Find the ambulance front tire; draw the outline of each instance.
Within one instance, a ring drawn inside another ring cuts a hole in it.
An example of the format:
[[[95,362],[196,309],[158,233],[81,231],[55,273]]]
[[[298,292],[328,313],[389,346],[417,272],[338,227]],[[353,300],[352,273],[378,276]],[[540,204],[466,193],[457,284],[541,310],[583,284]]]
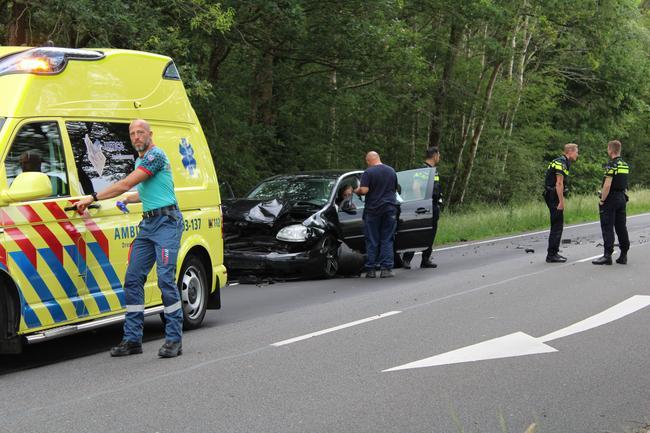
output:
[[[179,276],[178,285],[181,297],[183,312],[183,329],[188,330],[195,329],[200,327],[206,313],[207,309],[209,288],[207,282],[207,276],[203,262],[196,255],[191,255],[186,258],[181,269]]]
[[[187,258],[179,275],[178,285],[183,307],[183,329],[186,330],[196,329],[200,326],[207,310],[207,282],[204,266],[198,258],[192,256]],[[160,319],[165,326],[165,317],[164,313],[160,313]]]

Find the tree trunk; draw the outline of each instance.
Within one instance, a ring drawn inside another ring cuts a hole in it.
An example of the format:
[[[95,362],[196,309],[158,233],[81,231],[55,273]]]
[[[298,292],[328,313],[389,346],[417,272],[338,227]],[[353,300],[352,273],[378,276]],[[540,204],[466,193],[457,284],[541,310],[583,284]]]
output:
[[[274,77],[273,72],[274,55],[271,51],[267,51],[264,55],[262,65],[262,69],[258,79],[261,86],[259,104],[261,121],[264,126],[270,127],[274,125],[275,119],[273,108],[273,81]]]
[[[452,179],[451,186],[448,193],[448,197],[450,201],[454,201],[454,194],[461,170],[465,147],[470,133],[473,137],[476,115],[476,101],[478,98],[487,69],[483,66],[475,88],[468,116],[466,117],[464,113],[461,132],[461,142],[458,153]]]
[[[480,139],[488,114],[493,92],[497,77],[502,65],[502,62],[498,62],[494,67],[487,87],[483,106],[479,121],[473,135],[469,152],[469,159],[465,168],[463,176],[463,186],[459,201],[462,205],[466,194],[475,160]]]
[[[332,168],[332,155],[339,155],[336,151],[336,146],[338,134],[337,115],[337,94],[338,90],[337,81],[337,70],[333,69],[330,77],[330,81],[333,97],[330,109],[330,141],[326,159],[326,164],[328,168]],[[335,161],[335,165],[338,166],[338,156]]]
[[[208,78],[212,82],[217,82],[219,78],[220,67],[227,57],[229,55],[231,47],[223,35],[219,31],[217,37],[217,38],[214,42],[214,46],[210,56]]]
[[[28,42],[28,16],[29,12],[27,3],[20,1],[14,1],[11,8],[11,17],[8,24],[7,31],[7,45],[14,46],[26,45]]]
[[[429,138],[429,146],[440,146],[441,140],[443,119],[446,106],[448,90],[451,84],[452,77],[456,60],[456,54],[462,41],[463,31],[463,26],[459,23],[457,19],[453,19],[451,26],[449,41],[449,47],[446,54],[445,63],[443,69],[443,74],[438,86],[434,101],[434,105],[432,113],[431,128]]]

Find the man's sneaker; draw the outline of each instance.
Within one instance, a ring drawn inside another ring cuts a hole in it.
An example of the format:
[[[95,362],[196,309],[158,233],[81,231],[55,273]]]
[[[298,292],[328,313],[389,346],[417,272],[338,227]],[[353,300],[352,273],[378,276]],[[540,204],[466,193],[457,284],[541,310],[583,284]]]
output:
[[[616,259],[616,263],[621,264],[627,264],[627,254],[625,253],[621,253],[621,255]]]
[[[555,255],[547,256],[546,258],[546,262],[549,263],[565,263],[567,260],[567,258],[559,255],[560,254],[553,254]]]
[[[126,356],[134,354],[140,354],[143,352],[141,343],[133,342],[125,340],[122,340],[118,345],[110,349],[110,355],[113,357],[117,357]]]
[[[182,343],[179,341],[174,342],[170,341],[166,341],[160,349],[159,348],[158,356],[164,358],[170,358],[182,355]]]
[[[395,276],[394,272],[390,269],[382,269],[380,273],[380,278],[390,278]]]
[[[376,277],[376,273],[375,270],[368,270],[365,277],[368,278],[374,278]]]
[[[611,255],[604,255],[592,261],[592,264],[597,265],[612,265],[612,260]]]
[[[428,259],[429,260],[423,260],[420,267],[423,268],[437,268],[437,264]]]

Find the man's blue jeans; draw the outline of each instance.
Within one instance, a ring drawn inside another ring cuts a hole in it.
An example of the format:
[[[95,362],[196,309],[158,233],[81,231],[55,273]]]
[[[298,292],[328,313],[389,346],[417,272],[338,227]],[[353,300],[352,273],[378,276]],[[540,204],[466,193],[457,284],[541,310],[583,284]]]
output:
[[[364,231],[367,257],[366,264],[366,270],[375,270],[378,266],[382,269],[392,269],[394,265],[394,254],[393,247],[395,231],[397,223],[397,207],[389,205],[377,213],[371,212],[364,212],[363,218],[364,222]]]
[[[176,269],[176,264],[183,228],[183,220],[180,211],[175,211],[171,214],[142,219],[139,227],[139,233],[132,243],[129,262],[125,278],[124,288],[126,303],[126,319],[124,325],[124,340],[135,342],[142,342],[144,315],[144,283],[155,261],[156,265],[158,285],[161,291],[164,308],[166,341],[181,341],[183,320],[182,305],[178,288],[175,281]]]

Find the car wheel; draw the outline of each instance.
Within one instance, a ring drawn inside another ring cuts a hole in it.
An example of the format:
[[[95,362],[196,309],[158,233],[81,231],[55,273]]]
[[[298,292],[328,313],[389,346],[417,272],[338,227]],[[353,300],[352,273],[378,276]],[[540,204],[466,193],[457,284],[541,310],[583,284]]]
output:
[[[338,254],[339,248],[339,241],[332,235],[327,235],[322,239],[320,251],[323,256],[323,261],[321,275],[324,278],[334,278],[338,272],[339,266],[339,258]]]
[[[206,313],[209,287],[208,289],[205,267],[202,262],[195,256],[189,256],[184,262],[179,276],[178,285],[180,293],[183,312],[183,325],[184,329],[194,329],[200,326]]]

